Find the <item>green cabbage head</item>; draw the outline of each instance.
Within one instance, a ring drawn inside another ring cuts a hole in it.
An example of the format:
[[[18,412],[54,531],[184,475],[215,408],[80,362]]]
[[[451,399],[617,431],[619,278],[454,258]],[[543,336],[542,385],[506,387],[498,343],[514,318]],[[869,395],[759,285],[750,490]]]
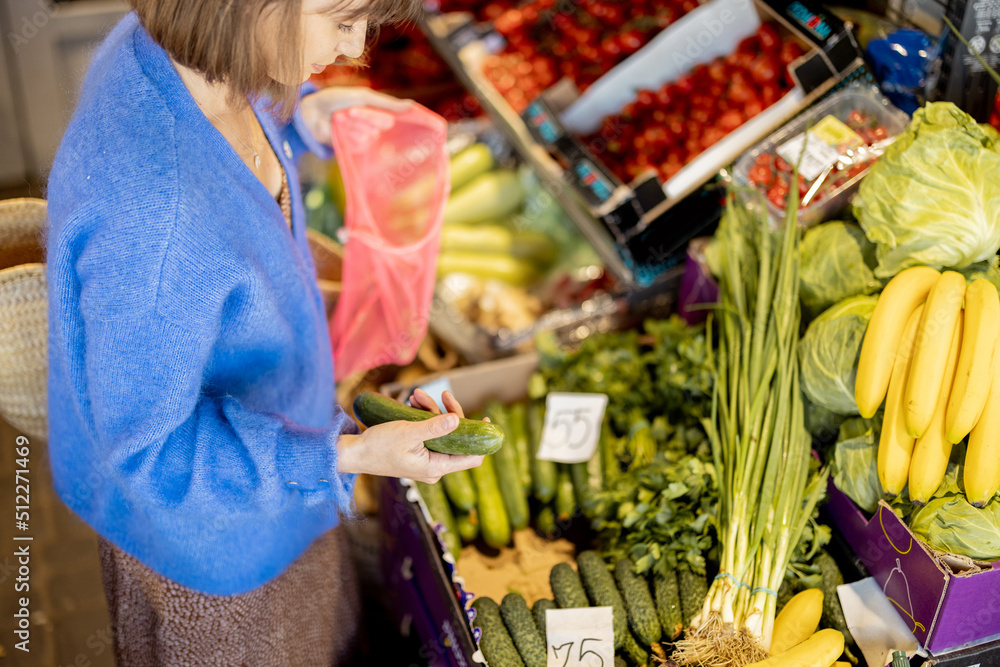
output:
[[[858,411],[854,393],[857,359],[866,329],[877,300],[877,296],[855,296],[839,302],[819,315],[809,326],[799,345],[801,387],[810,401],[833,412],[844,415],[857,415]]]
[[[912,265],[959,268],[988,259],[1000,249],[1000,140],[995,130],[977,122],[950,102],[929,103],[916,112],[911,123],[875,164],[862,182],[854,204],[854,213],[869,239],[877,245],[878,264],[874,275],[887,278]]]
[[[832,305],[848,297],[856,295],[866,295],[879,290],[882,284],[875,277],[871,268],[875,266],[875,246],[867,240],[863,231],[856,224],[834,221],[815,226],[805,234],[800,247],[800,295],[803,306],[809,316],[815,316]]]

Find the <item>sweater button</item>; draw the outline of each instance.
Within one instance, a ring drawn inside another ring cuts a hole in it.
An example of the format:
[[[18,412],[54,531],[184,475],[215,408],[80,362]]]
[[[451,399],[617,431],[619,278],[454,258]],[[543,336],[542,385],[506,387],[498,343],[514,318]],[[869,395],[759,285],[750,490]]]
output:
[[[288,159],[292,159],[293,155],[291,147],[287,140],[283,142],[283,149],[285,154]]]

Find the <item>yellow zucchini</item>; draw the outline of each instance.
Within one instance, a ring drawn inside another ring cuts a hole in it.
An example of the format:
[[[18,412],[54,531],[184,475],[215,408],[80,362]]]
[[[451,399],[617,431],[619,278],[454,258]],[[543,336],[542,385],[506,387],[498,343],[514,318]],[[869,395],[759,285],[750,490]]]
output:
[[[830,667],[842,654],[844,650],[844,636],[840,631],[829,629],[824,629],[817,632],[801,643],[782,653],[752,664],[748,667]]]
[[[803,591],[792,597],[775,619],[770,652],[771,656],[778,655],[809,638],[816,631],[822,616],[824,595],[822,590],[817,588]]]

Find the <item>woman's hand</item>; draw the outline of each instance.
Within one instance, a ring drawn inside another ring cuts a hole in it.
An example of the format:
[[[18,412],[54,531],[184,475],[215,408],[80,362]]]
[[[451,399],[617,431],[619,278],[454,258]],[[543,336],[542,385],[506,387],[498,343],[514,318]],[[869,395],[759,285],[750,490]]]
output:
[[[317,141],[326,145],[331,145],[331,117],[334,112],[356,106],[367,106],[397,112],[405,110],[414,103],[410,100],[403,100],[362,87],[328,87],[308,95],[301,100],[300,107],[302,117],[309,131]]]
[[[394,421],[371,427],[359,435],[342,435],[338,442],[338,473],[364,473],[382,476],[407,478],[434,484],[445,474],[480,466],[484,457],[451,455],[430,451],[423,445],[424,441],[443,436],[457,428],[460,417],[465,416],[461,406],[450,392],[444,392],[443,401],[449,413],[441,415],[437,405],[423,390],[417,389],[410,400],[412,406],[432,412],[439,416],[420,422]]]

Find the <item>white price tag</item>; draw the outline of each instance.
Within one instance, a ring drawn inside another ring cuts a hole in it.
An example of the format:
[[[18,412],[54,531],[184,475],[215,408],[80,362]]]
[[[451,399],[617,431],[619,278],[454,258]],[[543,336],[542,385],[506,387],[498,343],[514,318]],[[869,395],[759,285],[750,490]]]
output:
[[[547,667],[614,667],[613,611],[611,606],[601,607],[560,609],[551,609],[546,611]]]
[[[431,381],[419,387],[429,395],[436,403],[442,412],[446,412],[443,402],[442,394],[446,391],[452,391],[452,388],[449,377],[442,377]]]
[[[606,394],[564,393],[553,392],[547,395],[545,420],[542,438],[537,454],[538,459],[567,463],[574,463],[587,461],[593,456],[600,438],[603,419],[608,400]]]
[[[838,150],[826,143],[811,130],[810,130],[791,139],[780,146],[777,150],[777,154],[793,166],[798,162],[801,154],[801,160],[799,172],[805,180],[811,181],[819,177],[826,168],[836,162],[839,157]]]

